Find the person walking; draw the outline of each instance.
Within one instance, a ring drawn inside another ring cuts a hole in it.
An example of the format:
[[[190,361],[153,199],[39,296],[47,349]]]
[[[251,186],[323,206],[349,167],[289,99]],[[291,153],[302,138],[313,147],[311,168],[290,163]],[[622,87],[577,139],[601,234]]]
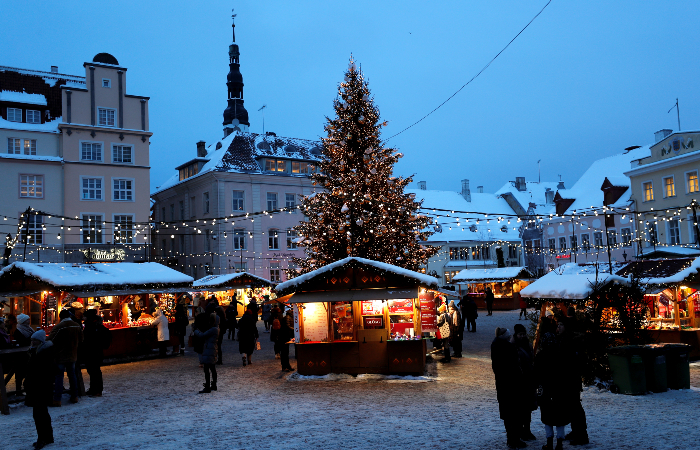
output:
[[[187,327],[189,324],[189,318],[182,303],[178,303],[175,308],[175,316],[174,331],[176,335],[178,340],[178,344],[174,347],[173,351],[173,355],[179,354],[180,355],[185,355],[185,338]]]
[[[264,324],[265,328],[265,332],[270,333],[272,318],[272,306],[269,302],[269,296],[265,296],[265,300],[262,305],[261,310],[261,318]]]
[[[209,393],[217,390],[217,372],[216,368],[218,339],[219,329],[216,324],[217,318],[215,314],[209,314],[206,323],[204,319],[197,322],[197,327],[194,332],[196,339],[199,339],[202,346],[202,351],[199,355],[199,361],[203,366],[205,378],[204,389],[198,393]]]
[[[162,357],[166,356],[167,352],[167,347],[170,340],[168,325],[168,319],[165,315],[160,308],[156,308],[153,315],[155,319],[151,325],[157,328],[157,335],[159,352],[159,356]]]
[[[465,308],[466,312],[465,318],[466,322],[466,327],[467,331],[472,332],[476,332],[476,320],[478,317],[478,309],[476,303],[472,297],[470,297],[466,300],[466,304]]]
[[[518,363],[522,374],[523,388],[523,412],[522,429],[519,437],[524,441],[529,441],[537,439],[531,432],[531,419],[532,411],[537,410],[537,387],[534,375],[534,355],[532,345],[529,341],[525,327],[520,324],[514,324],[514,341],[518,354]]]
[[[103,325],[102,318],[98,316],[96,309],[88,309],[84,315],[84,341],[82,349],[82,356],[87,372],[90,377],[90,386],[86,394],[91,397],[101,397],[103,392],[103,379],[101,370],[101,366],[103,362],[103,351],[110,346],[112,337],[110,331]]]
[[[259,334],[256,325],[257,320],[252,303],[256,303],[253,300],[248,306],[245,312],[238,323],[238,329],[239,351],[242,356],[242,360],[243,366],[249,365],[253,364],[251,358],[256,346],[256,342],[259,337]]]
[[[38,330],[30,336],[31,346],[27,368],[26,387],[27,394],[25,398],[26,405],[33,407],[33,417],[37,434],[37,441],[32,445],[36,449],[40,449],[54,442],[53,430],[48,407],[51,401],[53,391],[52,386],[55,371],[54,358],[54,344],[50,341],[46,342],[46,335],[44,330]]]
[[[493,310],[494,295],[492,290],[491,287],[486,287],[485,294],[485,301],[487,310],[487,314],[488,316],[492,316]]]
[[[527,319],[527,300],[521,296],[519,292],[517,292],[512,295],[518,299],[520,310],[519,316],[519,320],[522,319]]]
[[[511,336],[508,329],[498,327],[495,331],[495,337],[491,345],[491,351],[492,369],[494,373],[500,417],[503,421],[507,437],[507,444],[509,448],[525,448],[526,444],[520,438],[520,433],[522,429],[522,406],[521,397],[523,389],[522,373],[520,369],[517,350],[515,346],[511,341]]]
[[[437,327],[438,327],[440,334],[440,338],[442,345],[444,357],[441,362],[447,363],[451,363],[450,339],[452,335],[451,317],[447,312],[447,306],[443,303],[438,309]]]
[[[271,315],[270,324],[271,322],[270,333],[270,341],[274,343],[274,351],[276,359],[280,359],[280,351],[279,344],[282,339],[280,335],[282,314],[278,306],[275,305],[272,309],[270,315]]]
[[[55,377],[54,393],[52,406],[57,407],[61,407],[61,399],[64,389],[63,385],[64,373],[66,373],[68,377],[70,385],[70,403],[77,403],[79,394],[78,385],[76,374],[76,363],[78,356],[78,346],[83,340],[83,331],[81,325],[71,319],[71,313],[66,309],[62,309],[59,314],[60,322],[53,327],[47,339],[52,342],[55,349],[57,366],[57,371]]]
[[[453,333],[450,340],[452,348],[454,349],[454,358],[462,358],[462,342],[464,329],[461,314],[452,300],[449,304],[449,314]]]

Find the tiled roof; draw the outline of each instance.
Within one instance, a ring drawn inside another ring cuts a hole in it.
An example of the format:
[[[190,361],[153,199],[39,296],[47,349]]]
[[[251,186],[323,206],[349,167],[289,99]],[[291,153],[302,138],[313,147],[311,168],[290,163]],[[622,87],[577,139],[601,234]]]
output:
[[[266,157],[275,157],[302,160],[319,161],[322,150],[320,142],[303,139],[272,136],[268,136],[252,133],[239,132],[229,145],[228,149],[214,169],[218,171],[228,171],[261,172],[260,168],[256,161],[257,158]]]

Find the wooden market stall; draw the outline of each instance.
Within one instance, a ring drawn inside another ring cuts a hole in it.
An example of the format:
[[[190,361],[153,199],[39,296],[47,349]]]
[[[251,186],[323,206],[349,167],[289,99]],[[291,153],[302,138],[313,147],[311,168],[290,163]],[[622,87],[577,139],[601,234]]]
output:
[[[502,268],[474,269],[466,269],[461,271],[452,279],[452,283],[458,285],[458,292],[474,299],[478,308],[486,309],[485,296],[486,287],[490,287],[494,295],[493,310],[510,310],[519,309],[520,291],[533,281],[534,277],[525,267],[504,267]]]
[[[146,353],[157,347],[156,329],[151,324],[153,311],[159,306],[168,317],[170,322],[174,321],[174,307],[180,293],[191,290],[192,278],[158,263],[124,263],[60,264],[15,262],[0,271],[0,295],[9,298],[9,313],[16,314],[24,313],[30,316],[30,324],[34,329],[42,328],[48,333],[58,321],[58,315],[62,308],[70,307],[96,310],[112,333],[112,345],[105,352],[105,357],[123,356]],[[176,335],[171,332],[171,342],[176,345]]]
[[[238,316],[242,316],[245,311],[245,307],[253,298],[260,305],[266,296],[274,295],[272,288],[274,285],[270,280],[251,274],[244,272],[218,275],[210,275],[197,280],[192,284],[192,288],[207,297],[212,296],[216,297],[220,305],[227,306],[233,301],[237,302],[237,308]]]
[[[437,332],[435,299],[438,282],[436,278],[391,265],[357,257],[349,257],[277,285],[278,300],[294,306],[296,360],[298,372],[303,375],[322,375],[330,373],[347,373],[422,374],[425,368],[427,341]]]

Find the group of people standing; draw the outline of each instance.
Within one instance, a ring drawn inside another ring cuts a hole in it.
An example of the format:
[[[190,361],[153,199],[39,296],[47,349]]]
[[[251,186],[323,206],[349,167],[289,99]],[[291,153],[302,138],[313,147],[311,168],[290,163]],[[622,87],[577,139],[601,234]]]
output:
[[[547,438],[543,450],[561,450],[565,439],[572,445],[583,445],[589,442],[585,414],[581,402],[580,394],[582,390],[581,365],[581,353],[576,344],[574,336],[576,322],[572,310],[568,316],[555,320],[550,316],[544,317],[540,325],[540,341],[537,355],[529,341],[525,327],[519,323],[514,326],[514,336],[505,328],[496,328],[491,348],[492,367],[495,377],[500,416],[504,423],[509,448],[526,448],[525,441],[536,440],[530,429],[531,413],[539,407]],[[564,428],[570,423],[572,432],[565,436]],[[553,446],[556,429],[556,447]]]
[[[478,316],[477,306],[473,298],[469,297],[461,298],[459,305],[456,305],[454,301],[446,302],[440,305],[438,309],[437,325],[439,331],[438,343],[442,346],[444,357],[441,362],[450,363],[452,357],[458,358],[462,358],[462,344],[465,328],[469,332],[476,332],[476,320]],[[449,350],[452,346],[452,352]]]

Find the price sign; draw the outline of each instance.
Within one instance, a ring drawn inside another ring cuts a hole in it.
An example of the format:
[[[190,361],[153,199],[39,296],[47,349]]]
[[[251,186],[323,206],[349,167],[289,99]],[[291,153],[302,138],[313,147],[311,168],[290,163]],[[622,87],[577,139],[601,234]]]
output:
[[[434,297],[432,293],[427,292],[419,295],[419,300],[421,315],[421,328],[422,332],[437,332],[437,321]]]
[[[388,304],[389,314],[409,314],[413,313],[413,303],[411,299],[401,299],[399,300],[389,300]]]
[[[303,313],[304,339],[310,341],[328,341],[328,329],[327,312],[324,303],[305,303]]]

